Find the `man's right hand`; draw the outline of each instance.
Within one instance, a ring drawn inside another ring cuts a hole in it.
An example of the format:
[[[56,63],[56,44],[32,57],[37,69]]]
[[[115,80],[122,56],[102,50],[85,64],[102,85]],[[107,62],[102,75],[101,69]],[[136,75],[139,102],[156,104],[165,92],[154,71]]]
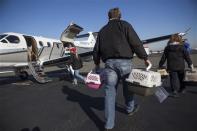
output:
[[[194,69],[194,67],[192,63],[189,67],[191,70],[192,72]]]

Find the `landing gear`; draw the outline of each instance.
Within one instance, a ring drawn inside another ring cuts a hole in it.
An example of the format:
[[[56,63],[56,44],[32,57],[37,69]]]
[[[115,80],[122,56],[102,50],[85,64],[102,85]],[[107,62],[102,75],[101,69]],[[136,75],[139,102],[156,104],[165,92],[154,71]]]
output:
[[[16,68],[15,71],[16,76],[20,77],[21,80],[27,80],[29,75],[26,69],[27,68]]]
[[[27,80],[29,75],[28,74],[26,71],[22,71],[19,73],[19,77],[23,80]]]

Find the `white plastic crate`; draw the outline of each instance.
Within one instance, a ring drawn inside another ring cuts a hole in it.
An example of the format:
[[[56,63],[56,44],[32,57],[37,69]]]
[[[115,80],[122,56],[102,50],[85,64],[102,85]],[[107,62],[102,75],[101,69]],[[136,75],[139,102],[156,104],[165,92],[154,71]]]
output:
[[[186,70],[184,81],[187,82],[197,82],[197,69],[193,69],[192,71],[190,70]]]
[[[132,83],[136,85],[136,84],[141,86],[148,87],[157,87],[161,85],[161,77],[160,73],[152,71],[146,71],[139,69],[132,69],[132,70],[129,76],[126,80],[128,82]]]

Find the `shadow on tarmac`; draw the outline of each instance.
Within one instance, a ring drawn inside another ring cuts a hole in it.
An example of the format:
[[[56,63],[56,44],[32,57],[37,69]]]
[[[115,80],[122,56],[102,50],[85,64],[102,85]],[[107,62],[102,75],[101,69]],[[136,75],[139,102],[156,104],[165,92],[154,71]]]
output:
[[[34,83],[38,83],[37,82],[33,77],[34,76],[30,75],[27,80],[21,80],[19,77],[15,76],[8,76],[0,77],[0,85],[4,85],[14,83],[26,83],[30,81]],[[58,71],[54,71],[48,72],[46,73],[47,77],[54,79],[57,78],[61,80],[62,79],[66,79],[67,81],[71,81],[70,74],[64,70],[56,70]]]
[[[104,127],[104,121],[99,118],[93,110],[94,109],[104,111],[104,97],[93,97],[82,93],[74,89],[69,88],[68,86],[63,86],[62,91],[66,96],[67,94],[67,100],[74,102],[77,102],[83,110],[87,115],[95,124],[100,131],[103,131]],[[122,107],[120,105],[116,105],[116,110],[122,113],[125,113],[126,115],[126,110]]]
[[[197,94],[197,91],[188,90],[187,92],[193,94]]]
[[[41,131],[39,127],[35,126],[37,127],[35,127],[31,130],[28,128],[21,129],[20,131]]]
[[[97,115],[96,115],[92,109],[93,108],[97,109],[98,110],[104,110],[104,98],[100,97],[93,97],[83,94],[82,93],[77,91],[77,90],[72,89],[66,86],[63,86],[62,92],[66,95],[67,95],[67,100],[74,102],[77,102],[83,110],[94,123],[95,123],[99,130],[102,130],[104,126],[103,127],[104,123]]]
[[[30,78],[27,80],[21,80],[21,79],[14,76],[10,76],[8,77],[0,77],[0,85],[3,85],[14,83],[25,83],[34,82],[36,81],[32,79],[34,78]],[[1,86],[0,87],[1,89]]]

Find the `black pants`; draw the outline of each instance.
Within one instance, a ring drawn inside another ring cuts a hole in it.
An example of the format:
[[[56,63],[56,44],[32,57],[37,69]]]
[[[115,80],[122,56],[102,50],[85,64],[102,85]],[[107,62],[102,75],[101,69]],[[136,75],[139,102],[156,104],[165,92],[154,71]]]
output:
[[[176,91],[180,91],[185,89],[185,86],[183,80],[185,75],[184,71],[171,71],[169,72],[170,76],[170,82],[171,88],[173,92]]]

